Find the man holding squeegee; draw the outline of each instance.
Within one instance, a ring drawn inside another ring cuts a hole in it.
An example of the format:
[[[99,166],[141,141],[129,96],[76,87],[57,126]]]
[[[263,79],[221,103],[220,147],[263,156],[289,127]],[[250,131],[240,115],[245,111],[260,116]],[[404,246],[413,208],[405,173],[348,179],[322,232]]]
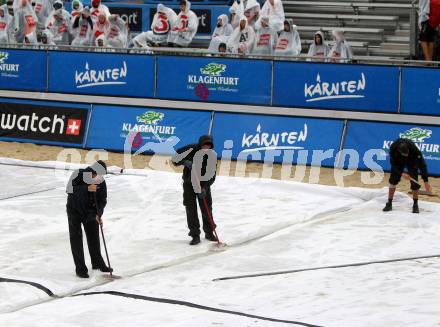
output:
[[[399,183],[402,176],[405,178],[410,180],[413,197],[413,204],[412,213],[419,213],[418,200],[419,190],[421,185],[418,181],[418,176],[419,170],[424,183],[425,188],[428,193],[432,193],[432,188],[428,181],[428,172],[426,163],[421,152],[417,147],[415,143],[408,139],[400,138],[391,144],[389,155],[390,155],[391,173],[389,180],[389,192],[388,201],[383,211],[392,211],[392,203],[397,184]],[[406,167],[408,173],[403,173]]]

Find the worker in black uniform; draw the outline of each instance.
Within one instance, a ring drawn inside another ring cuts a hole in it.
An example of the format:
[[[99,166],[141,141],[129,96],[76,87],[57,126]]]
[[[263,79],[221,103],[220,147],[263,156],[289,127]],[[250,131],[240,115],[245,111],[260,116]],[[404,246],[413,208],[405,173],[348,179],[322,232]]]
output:
[[[93,269],[98,269],[103,272],[112,272],[111,268],[107,267],[101,255],[99,232],[99,225],[102,224],[102,217],[104,209],[107,203],[107,190],[106,183],[103,177],[107,172],[106,165],[103,161],[99,160],[91,166],[84,169],[77,170],[72,174],[67,187],[68,196],[66,205],[69,227],[71,249],[76,269],[76,275],[81,278],[89,278],[88,270],[84,260],[83,239],[81,224],[84,226],[90,256]]]
[[[391,144],[389,155],[390,155],[391,173],[389,180],[389,192],[388,201],[383,211],[392,211],[392,203],[397,184],[400,182],[401,177],[406,167],[407,173],[409,177],[417,181],[419,171],[424,182],[426,191],[431,192],[432,189],[428,181],[428,169],[421,151],[417,147],[415,143],[408,139],[400,138]],[[411,180],[411,188],[413,195],[413,204],[412,213],[419,213],[418,199],[420,184],[419,184]]]
[[[203,229],[206,239],[210,241],[218,241],[213,232],[217,226],[211,226],[211,221],[208,216],[212,211],[212,200],[210,187],[214,183],[215,179],[217,160],[217,155],[213,150],[214,146],[212,137],[208,135],[201,136],[197,144],[191,144],[177,150],[177,154],[172,159],[173,164],[177,166],[184,165],[182,180],[183,178],[183,203],[186,210],[188,229],[189,227],[189,235],[192,239],[189,245],[195,245],[200,243],[200,226],[197,209],[197,199],[202,213]],[[205,206],[208,206],[209,213]]]

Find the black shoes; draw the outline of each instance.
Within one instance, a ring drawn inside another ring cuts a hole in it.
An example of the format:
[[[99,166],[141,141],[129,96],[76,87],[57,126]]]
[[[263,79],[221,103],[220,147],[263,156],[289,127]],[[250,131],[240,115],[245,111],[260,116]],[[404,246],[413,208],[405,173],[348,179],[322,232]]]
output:
[[[392,210],[392,202],[387,202],[385,207],[383,209],[384,212],[387,212]]]
[[[205,239],[213,242],[217,242],[218,241],[216,237],[214,236],[216,235],[210,234],[205,234]]]
[[[82,278],[89,278],[89,276],[87,272],[76,272],[77,277]]]
[[[102,272],[109,272],[107,273],[113,272],[113,268],[111,268],[107,267],[104,263],[104,265],[98,266],[93,266],[92,269],[95,270],[100,270]]]
[[[419,209],[418,204],[414,204],[412,209],[412,213],[419,213]]]
[[[200,243],[200,237],[198,236],[194,236],[189,244],[190,245],[196,245]]]

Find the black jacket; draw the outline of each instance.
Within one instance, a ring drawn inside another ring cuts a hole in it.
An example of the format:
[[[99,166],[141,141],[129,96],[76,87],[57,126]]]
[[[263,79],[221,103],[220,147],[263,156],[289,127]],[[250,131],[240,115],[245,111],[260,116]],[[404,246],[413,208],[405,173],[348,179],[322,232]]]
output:
[[[93,172],[93,168],[89,167],[88,168],[75,171],[72,175],[66,190],[68,194],[67,205],[68,209],[72,209],[78,212],[84,220],[89,219],[90,212],[96,212],[97,216],[102,216],[107,202],[107,189],[105,180],[103,179],[102,183],[98,184],[97,187],[96,197],[97,203],[95,203],[95,196],[93,192],[88,192],[88,186],[90,185],[85,182],[84,173],[89,173]]]
[[[420,170],[421,177],[426,183],[428,180],[428,172],[426,163],[423,156],[421,152],[417,147],[415,143],[408,139],[400,138],[393,142],[390,148],[390,161],[391,165],[401,168],[402,171],[404,167],[408,167],[410,169]],[[409,151],[408,157],[402,156],[398,150],[398,145],[405,142],[408,147]]]
[[[193,163],[194,157],[197,152],[201,149],[203,145],[207,144],[211,144],[211,150],[214,146],[212,137],[208,135],[203,135],[205,136],[200,137],[198,144],[190,144],[181,148],[176,151],[177,153],[172,159],[173,165],[178,166],[183,165],[185,161],[189,161]],[[206,181],[201,181],[200,184],[202,188],[210,187],[214,182],[216,177],[216,173],[217,157],[214,168],[215,169],[214,176],[210,180]],[[191,183],[191,171],[188,167],[184,167],[182,178],[185,183]],[[203,159],[201,170],[201,176],[204,176],[206,173],[207,163],[208,159],[206,154]],[[192,150],[185,156],[180,158],[179,154],[181,154],[185,152],[190,149]]]

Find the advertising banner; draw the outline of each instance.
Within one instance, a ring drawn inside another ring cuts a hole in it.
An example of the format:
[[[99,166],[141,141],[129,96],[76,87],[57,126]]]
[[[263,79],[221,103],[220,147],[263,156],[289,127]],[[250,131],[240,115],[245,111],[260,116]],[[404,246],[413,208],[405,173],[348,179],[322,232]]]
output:
[[[389,150],[392,143],[399,138],[407,138],[412,140],[422,152],[428,167],[430,174],[440,175],[440,127],[417,125],[396,124],[368,122],[349,122],[344,149],[355,149],[359,154],[360,159],[359,168],[363,169],[368,168],[375,170],[370,161],[373,159],[373,166],[378,165],[387,171],[390,169],[389,156]],[[372,149],[377,153],[381,153],[381,155],[372,157]],[[366,153],[370,150],[370,154]]]
[[[440,115],[440,72],[438,69],[416,68],[408,68],[402,67],[402,81],[401,104],[401,113],[410,114]]]
[[[271,89],[271,62],[258,60],[206,58],[172,57],[163,56],[158,58],[158,69],[157,92],[158,98],[236,103],[257,104],[270,104]]]
[[[157,108],[148,108],[113,106],[98,105],[93,107],[93,112],[87,145],[90,148],[99,148],[123,151],[126,141],[129,146],[127,150],[131,152],[141,150],[141,152],[162,154],[167,155],[171,154],[180,147],[191,143],[195,143],[201,135],[208,133],[210,124],[211,112],[180,110],[169,110]]]
[[[83,94],[90,94],[114,96],[153,97],[154,93],[154,57],[145,55],[110,54],[98,53],[62,52],[50,52],[49,92]]]
[[[385,112],[397,112],[398,106],[399,69],[395,67],[337,64],[301,63],[281,62],[274,62],[274,93],[273,104],[282,106],[328,109]]]
[[[4,49],[0,49],[0,89],[19,90],[46,91],[47,73],[47,56],[46,52],[42,51],[16,50]]]
[[[339,149],[344,121],[332,120],[256,115],[220,113],[216,113],[214,118],[213,135],[218,148],[222,147],[231,151],[231,159],[261,161],[272,161],[271,156],[274,156],[273,162],[280,163],[296,163],[329,166],[335,165],[335,156]],[[324,157],[320,154],[328,150]],[[302,158],[298,161],[298,155]]]
[[[142,24],[143,6],[128,6],[116,5],[112,5],[109,9],[111,12],[111,14],[116,14],[120,16],[128,25],[130,32],[134,32],[138,33],[142,32]]]
[[[26,101],[20,102],[2,100],[0,104],[0,140],[5,140],[49,144],[55,144],[73,146],[82,146],[84,142],[84,137],[86,129],[88,113],[87,106],[58,103],[42,103]]]

